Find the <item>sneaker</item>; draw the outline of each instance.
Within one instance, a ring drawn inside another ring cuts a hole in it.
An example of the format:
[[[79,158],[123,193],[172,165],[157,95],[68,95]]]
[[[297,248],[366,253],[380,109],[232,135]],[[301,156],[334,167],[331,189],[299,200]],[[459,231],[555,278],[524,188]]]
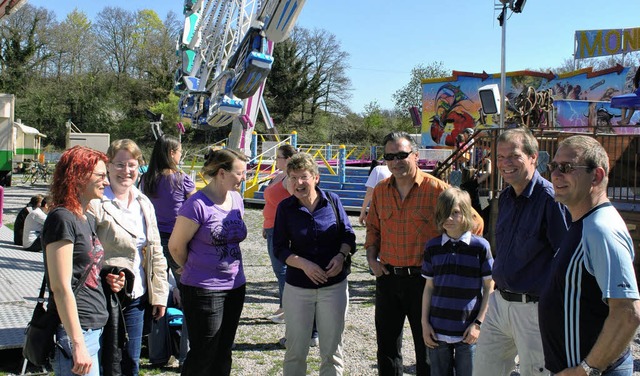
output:
[[[172,368],[178,368],[180,367],[180,363],[179,360],[172,355],[171,356],[166,366]]]
[[[268,319],[277,324],[283,324],[285,323],[285,319],[284,312],[280,312],[282,313],[276,313],[272,315],[267,317]]]

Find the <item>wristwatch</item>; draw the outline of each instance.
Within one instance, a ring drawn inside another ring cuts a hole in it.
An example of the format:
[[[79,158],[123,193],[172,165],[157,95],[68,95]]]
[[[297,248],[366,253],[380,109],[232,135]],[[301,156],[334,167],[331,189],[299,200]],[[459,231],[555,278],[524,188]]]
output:
[[[475,319],[474,321],[474,325],[475,324],[479,327],[481,327],[482,323],[483,322],[478,319]]]
[[[585,361],[587,360],[582,360],[580,364],[580,366],[584,369],[585,373],[589,376],[601,376],[602,374],[602,372],[598,369],[592,367]]]

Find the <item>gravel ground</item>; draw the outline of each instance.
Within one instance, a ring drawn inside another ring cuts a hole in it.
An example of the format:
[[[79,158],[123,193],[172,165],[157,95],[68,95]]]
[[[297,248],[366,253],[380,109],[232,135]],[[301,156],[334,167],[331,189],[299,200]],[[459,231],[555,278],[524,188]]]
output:
[[[262,215],[261,207],[247,207],[245,220],[249,229],[249,237],[241,244],[247,279],[247,293],[233,354],[233,375],[280,375],[285,351],[278,344],[278,340],[284,335],[285,325],[275,324],[265,318],[278,308],[277,287],[266,249],[266,243],[261,234]],[[358,250],[353,260],[352,273],[349,277],[349,288],[350,300],[344,336],[345,375],[376,375],[376,351],[374,321],[374,278],[369,274],[363,247],[365,232],[363,227],[357,225],[357,217],[351,215],[350,219],[356,231]],[[16,186],[5,189],[3,224],[13,223],[16,213],[28,200],[32,194],[47,192],[44,186],[28,187]],[[403,351],[406,374],[415,374],[415,359],[410,331],[407,323],[404,330]],[[178,375],[178,368],[169,366],[160,368],[150,366],[145,359],[142,365],[142,373],[149,375]],[[308,359],[308,369],[310,374],[317,375],[319,368],[319,348],[311,348]],[[635,376],[640,375],[640,338],[636,336],[632,344],[635,362]]]

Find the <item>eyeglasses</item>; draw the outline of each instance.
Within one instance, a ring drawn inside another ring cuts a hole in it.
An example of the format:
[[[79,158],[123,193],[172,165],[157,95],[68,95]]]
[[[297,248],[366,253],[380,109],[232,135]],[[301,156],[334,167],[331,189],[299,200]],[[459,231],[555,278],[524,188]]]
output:
[[[592,169],[590,166],[582,165],[571,165],[573,164],[567,162],[563,163],[552,162],[547,164],[547,167],[549,171],[549,173],[553,173],[557,168],[561,173],[566,174],[570,173],[579,168]]]
[[[313,176],[312,175],[308,175],[296,176],[289,175],[288,178],[289,179],[292,181],[296,182],[300,181],[305,182],[309,181]]]
[[[400,152],[396,153],[386,153],[383,155],[383,159],[387,161],[392,161],[395,159],[399,160],[403,160],[407,158],[412,153],[406,152]]]
[[[105,173],[91,173],[95,176],[99,178],[98,182],[99,181],[105,181],[107,177],[107,174]]]
[[[121,170],[125,170],[125,168],[128,168],[130,170],[135,170],[138,168],[138,164],[136,163],[125,163],[119,162],[121,163],[111,163],[114,165],[115,169],[121,171]]]

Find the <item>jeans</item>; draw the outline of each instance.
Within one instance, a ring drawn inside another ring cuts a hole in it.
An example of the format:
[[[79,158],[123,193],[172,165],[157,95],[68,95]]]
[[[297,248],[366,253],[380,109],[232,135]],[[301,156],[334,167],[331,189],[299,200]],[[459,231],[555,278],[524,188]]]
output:
[[[183,307],[190,335],[190,348],[183,366],[182,376],[197,375],[230,375],[232,362],[232,349],[244,302],[246,291],[246,285],[230,290],[210,290],[191,286],[183,285]]]
[[[413,337],[416,360],[416,376],[430,376],[430,367],[427,361],[427,348],[423,341],[421,320],[422,310],[422,296],[425,283],[425,279],[419,275],[413,276],[398,276],[391,274],[379,276],[376,280],[375,321],[378,348],[377,352],[378,370],[381,376],[403,376],[402,336],[405,318],[408,318]]]
[[[429,348],[428,351],[431,364],[431,376],[449,376],[453,367],[455,367],[455,376],[471,376],[473,359],[475,351],[475,344],[469,344],[461,342],[455,343],[447,343],[439,340],[437,347],[433,349]]]
[[[601,376],[632,376],[634,369],[634,361],[632,356],[630,352],[628,352],[625,358],[619,365],[612,369],[604,371]]]
[[[273,242],[273,238],[274,228],[264,229],[267,236],[267,243],[268,253],[270,258],[273,271],[277,279],[279,291],[279,302],[281,308],[282,306],[282,299],[286,278],[286,273],[287,265],[283,263],[274,255]]]
[[[168,244],[171,234],[172,233],[160,232],[161,244],[163,248],[163,252],[167,261],[168,265],[170,269],[173,274],[176,281],[177,288],[181,291],[180,274],[176,272],[180,267],[175,261],[171,255],[168,248]],[[184,363],[189,347],[189,343],[188,330],[185,316],[183,318],[183,323],[181,329],[180,352],[179,359],[179,363],[182,364]]]
[[[57,343],[53,359],[51,361],[52,368],[56,376],[70,376],[75,375],[70,371],[73,367],[73,363],[71,346],[71,342],[67,333],[63,327],[59,325],[56,333]],[[100,339],[102,328],[93,330],[83,330],[84,341],[88,352],[92,359],[92,365],[90,371],[89,376],[100,376],[99,354],[100,346]]]
[[[319,376],[331,376],[343,374],[344,365],[342,349],[344,328],[348,304],[348,285],[346,279],[338,283],[325,287],[315,289],[311,288],[301,288],[287,284],[283,301],[287,319],[285,323],[287,343],[283,367],[283,375],[288,376],[307,375],[307,357],[309,350],[309,339],[314,323],[314,317],[317,324],[321,362],[319,372]]]
[[[602,373],[602,376],[632,376],[634,372],[634,360],[630,352],[626,354],[624,359],[621,363],[614,368],[609,369]],[[550,376],[554,376],[555,374],[551,372]]]
[[[140,357],[144,323],[145,310],[148,304],[148,299],[146,294],[131,301],[128,305],[123,308],[123,313],[128,336],[128,341],[122,352],[122,358],[121,367],[123,375],[130,375],[137,376],[139,372]]]

